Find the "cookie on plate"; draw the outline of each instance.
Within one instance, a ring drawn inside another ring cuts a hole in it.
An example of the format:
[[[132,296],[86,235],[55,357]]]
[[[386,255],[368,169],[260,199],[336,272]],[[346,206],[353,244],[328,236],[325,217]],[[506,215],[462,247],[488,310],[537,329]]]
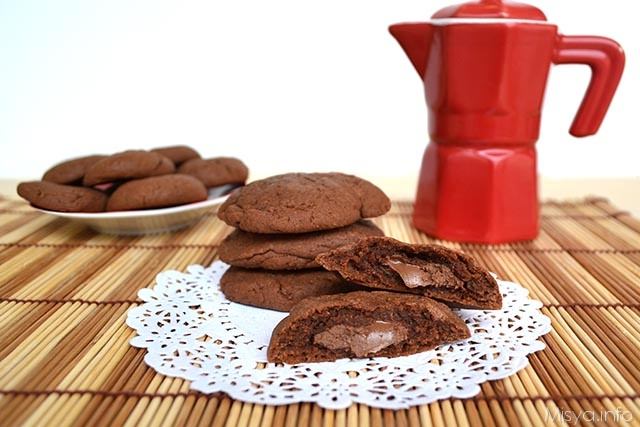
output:
[[[247,180],[249,171],[246,165],[240,160],[236,158],[220,157],[219,158],[203,159],[192,159],[182,164],[178,169],[178,173],[192,175],[198,179],[208,188],[229,184],[244,184]]]
[[[176,145],[174,146],[161,147],[150,150],[151,151],[162,155],[168,158],[177,166],[189,160],[193,159],[197,159],[201,157],[199,153],[194,149],[188,146],[184,145]]]
[[[277,325],[272,335],[267,355],[268,361],[293,364],[307,362],[331,361],[343,358],[392,357],[413,354],[431,349],[439,345],[468,338],[471,334],[465,323],[445,305],[423,296],[377,291],[373,292],[357,292],[308,298],[293,307],[289,315]]]
[[[58,184],[51,182],[43,181],[22,182],[17,186],[17,191],[20,196],[28,201],[34,206],[44,209],[62,212],[99,212],[104,211],[107,200],[107,195],[97,190],[81,187]]]
[[[81,184],[85,173],[86,169],[105,157],[104,155],[92,155],[83,157],[71,159],[57,164],[45,172],[41,180],[60,184]]]
[[[337,274],[323,270],[274,271],[245,269],[238,267],[230,267],[221,278],[220,289],[229,300],[242,304],[281,311],[289,311],[293,305],[307,297],[348,292],[361,288],[347,282]]]
[[[186,204],[206,200],[208,196],[207,190],[201,182],[191,176],[178,174],[170,174],[129,181],[119,186],[110,197],[107,204],[107,211],[120,211],[159,208]]]
[[[173,173],[175,171],[175,167],[172,161],[166,157],[157,153],[138,150],[130,150],[105,157],[87,168],[83,181],[83,185],[88,186],[93,186],[99,184],[131,179],[142,178]]]
[[[218,254],[221,260],[231,265],[249,268],[260,268],[272,270],[293,270],[315,268],[321,267],[315,260],[317,255],[370,236],[381,236],[385,235],[379,228],[370,221],[362,220],[351,225],[331,230],[308,233],[292,234],[263,234],[249,233],[237,229],[224,239],[219,247]]]
[[[438,245],[415,245],[404,243],[388,237],[371,237],[320,255],[315,259],[326,269],[340,273],[345,279],[369,287],[392,291],[422,294],[456,307],[479,309],[501,309],[502,299],[497,282],[489,272],[477,264],[474,259],[460,252]]]
[[[390,200],[379,188],[367,181],[354,176],[340,173],[288,173],[253,182],[235,191],[219,209],[218,217],[228,224],[244,231],[256,233],[302,233],[343,227],[354,223],[361,219],[375,217],[386,213],[390,208]]]

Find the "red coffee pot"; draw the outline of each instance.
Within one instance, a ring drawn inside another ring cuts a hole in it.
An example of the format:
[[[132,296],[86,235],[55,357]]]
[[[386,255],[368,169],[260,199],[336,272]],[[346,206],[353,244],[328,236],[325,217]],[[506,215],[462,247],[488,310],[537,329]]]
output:
[[[391,25],[390,31],[400,44],[423,80],[429,114],[430,141],[424,154],[413,218],[416,227],[438,238],[467,242],[498,243],[534,239],[539,231],[535,143],[539,136],[541,109],[550,64],[587,64],[592,70],[591,81],[569,133],[578,137],[592,135],[598,130],[621,78],[625,60],[621,47],[614,40],[592,36],[566,36],[558,34],[557,26],[546,21],[545,15],[533,6],[498,0],[482,0],[444,8],[435,14],[429,22]]]

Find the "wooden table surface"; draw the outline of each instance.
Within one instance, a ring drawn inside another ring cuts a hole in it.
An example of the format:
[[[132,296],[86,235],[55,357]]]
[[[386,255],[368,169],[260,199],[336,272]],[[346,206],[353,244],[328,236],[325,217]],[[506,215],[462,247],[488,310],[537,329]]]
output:
[[[208,265],[217,258],[217,245],[231,229],[211,214],[189,229],[159,236],[115,237],[96,233],[82,226],[35,211],[22,201],[1,199],[14,193],[14,183],[5,182],[0,195],[0,404],[0,426],[27,425],[92,425],[202,425],[252,427],[310,426],[314,427],[451,426],[546,426],[559,417],[594,416],[609,417],[608,422],[593,425],[618,425],[619,419],[640,426],[640,221],[624,211],[637,208],[639,188],[637,182],[543,185],[542,196],[574,200],[584,194],[595,194],[616,200],[617,207],[598,197],[574,202],[545,202],[541,207],[541,232],[537,240],[506,245],[471,245],[435,241],[411,227],[411,202],[395,201],[391,213],[374,220],[388,236],[414,243],[437,242],[463,251],[502,278],[520,283],[543,305],[542,312],[551,319],[553,330],[542,338],[546,348],[529,356],[529,366],[504,380],[483,382],[480,393],[469,399],[449,399],[393,412],[355,404],[345,410],[331,411],[309,403],[280,406],[249,404],[218,395],[205,395],[190,390],[188,381],[157,374],[144,363],[145,351],[128,345],[135,332],[125,325],[126,311],[140,304],[138,289],[151,286],[157,273],[168,270],[184,271],[191,264]],[[413,192],[408,182],[377,182],[396,199]]]

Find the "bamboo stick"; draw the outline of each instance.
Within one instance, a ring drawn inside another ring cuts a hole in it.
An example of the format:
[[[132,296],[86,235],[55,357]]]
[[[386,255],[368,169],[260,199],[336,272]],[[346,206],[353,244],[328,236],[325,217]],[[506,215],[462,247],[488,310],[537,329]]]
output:
[[[249,421],[247,424],[250,427],[259,427],[265,410],[265,405],[254,404],[253,407]]]
[[[253,408],[253,404],[249,403],[243,403],[241,406],[240,412],[237,421],[237,425],[240,426],[246,426],[248,425]]]
[[[286,418],[285,416],[284,425],[286,427],[293,427],[296,425],[298,418],[299,409],[300,405],[298,404],[294,404],[290,405],[287,405]]]
[[[368,406],[360,404],[358,404],[358,427],[367,427],[373,424],[371,422],[370,419],[370,411]]]
[[[220,405],[220,398],[215,398],[207,400],[206,405],[200,418],[199,426],[211,426],[215,417],[218,413],[218,409]]]
[[[273,418],[275,414],[275,411],[276,407],[272,406],[266,406],[264,412],[261,427],[265,427],[272,426],[273,424]]]
[[[224,425],[227,427],[238,425],[239,416],[244,402],[238,401],[232,401],[230,410],[226,418]]]

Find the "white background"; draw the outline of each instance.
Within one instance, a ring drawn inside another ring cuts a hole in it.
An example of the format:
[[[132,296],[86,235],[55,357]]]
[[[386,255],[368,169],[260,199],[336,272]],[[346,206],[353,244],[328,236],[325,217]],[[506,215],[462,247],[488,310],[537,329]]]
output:
[[[0,178],[36,178],[55,161],[74,156],[183,143],[196,147],[206,156],[233,155],[241,158],[250,166],[254,178],[287,171],[341,170],[369,177],[409,177],[417,173],[426,141],[427,118],[421,83],[403,52],[386,30],[388,25],[397,21],[424,20],[451,1],[402,0],[244,1],[176,1],[153,0],[69,1],[0,0]],[[535,2],[565,34],[605,35],[620,41],[627,53],[627,69],[616,97],[598,136],[577,140],[567,133],[590,76],[588,67],[568,65],[553,67],[547,92],[539,152],[540,174],[553,177],[638,176],[640,168],[640,23],[628,0],[539,0]]]

